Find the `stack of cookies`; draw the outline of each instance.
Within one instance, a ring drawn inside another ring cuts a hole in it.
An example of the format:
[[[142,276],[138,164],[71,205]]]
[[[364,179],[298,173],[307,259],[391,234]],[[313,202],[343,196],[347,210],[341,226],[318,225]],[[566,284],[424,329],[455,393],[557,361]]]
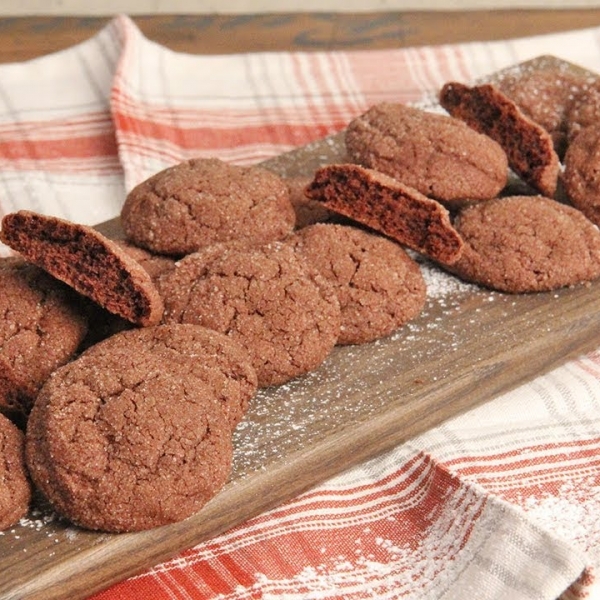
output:
[[[0,261],[3,315],[0,343],[0,408],[5,445],[0,446],[15,482],[0,501],[0,526],[10,526],[26,512],[35,487],[63,517],[84,528],[110,532],[137,531],[179,521],[197,512],[228,480],[232,462],[232,435],[259,389],[282,384],[320,367],[336,345],[365,343],[390,334],[421,313],[427,292],[419,264],[396,242],[356,225],[308,221],[300,228],[296,219],[307,203],[293,201],[293,184],[261,167],[240,167],[214,159],[194,159],[172,166],[138,185],[126,198],[121,217],[125,239],[112,241],[90,227],[24,210],[4,216],[0,239],[19,255]]]

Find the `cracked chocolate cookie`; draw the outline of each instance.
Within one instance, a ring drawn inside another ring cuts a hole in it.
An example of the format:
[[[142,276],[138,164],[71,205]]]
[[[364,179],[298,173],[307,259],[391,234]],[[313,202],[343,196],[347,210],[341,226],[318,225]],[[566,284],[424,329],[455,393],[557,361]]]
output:
[[[580,212],[574,208],[540,196],[514,196],[496,199],[484,204],[474,205],[464,209],[457,217],[455,225],[466,243],[460,260],[451,266],[452,271],[463,279],[497,290],[512,293],[548,291],[593,280],[600,276],[600,231]]]
[[[357,344],[372,341],[389,334],[417,316],[422,310],[426,297],[426,286],[419,266],[400,245],[382,236],[355,227],[338,224],[314,224],[301,229],[287,240],[291,247],[333,285],[340,303],[342,321],[338,344]]]
[[[3,218],[0,239],[27,259],[112,313],[118,315],[135,324],[145,326],[158,323],[162,315],[163,307],[161,298],[147,271],[116,243],[90,227],[58,218],[23,210],[15,213],[10,213]]]
[[[257,374],[259,387],[281,384],[297,376],[307,373],[320,365],[337,342],[340,326],[340,309],[338,300],[330,285],[294,253],[289,246],[281,242],[246,250],[224,246],[217,253],[211,248],[188,255],[177,263],[177,268],[162,279],[160,287],[165,303],[165,322],[194,323],[224,333],[248,350]]]
[[[598,175],[600,167],[600,123],[583,128],[571,142],[565,155],[564,162],[564,171],[562,177],[563,188],[569,201],[595,224],[600,226],[600,181]]]
[[[26,460],[33,481],[60,514],[78,525],[89,529],[114,532],[139,531],[182,520],[197,512],[222,486],[229,476],[232,458],[231,429],[215,391],[201,375],[197,376],[191,361],[183,358],[184,352],[171,348],[169,335],[160,341],[149,333],[155,328],[123,332],[93,346],[76,359],[56,371],[41,389],[29,419],[26,434]]]
[[[491,198],[497,195],[506,184],[508,172],[507,156],[498,143],[467,126],[461,120],[397,103],[381,103],[373,106],[367,112],[350,122],[345,134],[345,145],[351,161],[386,174],[427,196],[448,204]]]
[[[23,432],[7,418],[0,414],[0,531],[17,523],[28,511],[32,493],[30,481],[25,462],[25,440]]]
[[[40,387],[55,369],[66,362],[74,355],[88,330],[87,314],[79,296],[68,287],[39,268],[19,258],[0,258],[0,411],[15,418],[21,419],[27,415]]]
[[[295,213],[290,201],[288,186],[278,175],[258,166],[238,166],[216,159],[191,159],[163,170],[138,185],[128,194],[121,212],[121,219],[127,238],[137,245],[157,253],[181,257],[211,244],[235,239],[260,244],[283,238],[294,228]]]

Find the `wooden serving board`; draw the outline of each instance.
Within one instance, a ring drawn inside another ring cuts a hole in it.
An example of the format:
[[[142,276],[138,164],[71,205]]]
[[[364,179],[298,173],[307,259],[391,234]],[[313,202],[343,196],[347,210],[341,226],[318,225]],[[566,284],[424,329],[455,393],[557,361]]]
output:
[[[425,310],[417,319],[388,338],[355,347],[338,347],[318,370],[283,386],[260,391],[234,436],[235,450],[233,474],[228,484],[197,515],[177,524],[133,534],[103,534],[81,530],[55,517],[49,509],[40,504],[19,526],[0,534],[0,600],[78,600],[152,566],[292,498],[329,477],[389,449],[556,366],[574,356],[600,346],[600,282],[551,293],[506,295],[463,284],[424,262],[423,267],[430,290]],[[343,140],[338,134],[267,162],[267,166],[286,176],[311,174],[318,165],[343,160]],[[118,220],[98,227],[109,235],[119,235]],[[542,67],[554,59],[543,58],[533,64]]]

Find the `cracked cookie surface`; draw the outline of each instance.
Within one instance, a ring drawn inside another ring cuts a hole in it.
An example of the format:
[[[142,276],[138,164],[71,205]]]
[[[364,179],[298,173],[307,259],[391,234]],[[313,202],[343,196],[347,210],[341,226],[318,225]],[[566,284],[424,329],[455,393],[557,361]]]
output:
[[[501,291],[516,293],[547,291],[596,279],[600,274],[600,231],[582,214],[574,208],[540,196],[514,196],[496,199],[484,204],[477,204],[463,210],[456,219],[455,225],[465,241],[462,257],[449,268],[463,279]]]
[[[345,134],[345,145],[351,160],[361,165],[381,172],[429,197],[448,204],[460,203],[465,200],[486,199],[496,196],[506,183],[508,171],[506,154],[496,142],[472,129],[459,120],[446,115],[434,113],[401,104],[381,103],[373,106],[365,113],[350,122]]]
[[[337,342],[341,320],[339,302],[329,284],[297,257],[289,246],[281,242],[247,250],[227,246],[215,252],[214,247],[187,256],[178,262],[177,267],[162,280],[160,287],[165,303],[165,322],[195,323],[226,334],[240,344],[249,352],[257,374],[259,388],[279,384],[314,369],[322,363]]]
[[[257,389],[257,377],[248,352],[234,340],[224,334],[198,325],[171,323],[152,327],[133,330],[113,339],[109,338],[103,342],[104,352],[112,352],[115,356],[123,353],[123,359],[127,360],[126,355],[142,356],[149,352],[168,370],[174,369],[183,374],[187,373],[199,379],[213,391],[232,430],[240,421]]]
[[[32,493],[31,486],[25,463],[24,444],[24,434],[7,418],[0,414],[0,531],[17,523],[21,517],[25,516],[29,508]]]
[[[400,245],[384,237],[355,227],[338,224],[312,224],[298,231],[287,240],[295,251],[318,270],[332,285],[339,299],[342,319],[338,344],[355,344],[368,342],[389,334],[419,314],[426,300],[426,286],[418,264],[412,259]]]
[[[214,390],[194,373],[192,365],[184,360],[177,362],[169,358],[168,343],[162,342],[133,345],[136,352],[132,353],[131,338],[141,330],[120,333],[90,348],[75,360],[57,370],[42,388],[30,416],[26,434],[26,460],[33,480],[59,513],[77,524],[90,529],[118,532],[142,530],[182,520],[198,511],[224,484],[230,472],[232,457],[231,430]]]
[[[65,363],[74,355],[88,330],[88,320],[80,298],[73,291],[41,269],[19,258],[0,258],[0,411],[12,415],[27,415],[38,390],[54,369]]]
[[[121,212],[121,221],[127,237],[136,244],[157,253],[182,256],[214,243],[237,240],[260,244],[280,239],[294,229],[295,213],[290,201],[288,186],[278,175],[258,166],[238,166],[213,158],[203,159],[191,159],[168,168],[145,180],[129,192]]]

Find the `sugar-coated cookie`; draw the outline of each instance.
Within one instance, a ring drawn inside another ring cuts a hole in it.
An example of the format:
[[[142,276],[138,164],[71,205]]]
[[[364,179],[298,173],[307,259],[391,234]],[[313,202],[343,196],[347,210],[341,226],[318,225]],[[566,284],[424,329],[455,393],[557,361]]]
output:
[[[19,258],[0,258],[0,411],[19,419],[27,415],[39,389],[54,369],[66,362],[74,355],[88,330],[88,317],[80,297],[68,287],[39,268]]]
[[[513,196],[496,199],[484,204],[478,204],[463,209],[455,221],[455,225],[463,238],[465,246],[462,256],[450,269],[463,279],[497,290],[512,293],[548,291],[593,280],[600,276],[600,231],[580,212],[574,208],[541,196]]]
[[[287,243],[333,285],[340,303],[342,319],[338,344],[355,344],[369,342],[389,334],[417,316],[423,308],[426,297],[426,286],[419,266],[400,245],[385,237],[353,226],[329,223],[317,223],[299,230],[288,238]]]
[[[290,201],[288,187],[283,179],[267,169],[257,166],[238,166],[213,158],[202,159],[198,158],[179,163],[156,174],[141,183],[128,193],[121,214],[121,219],[127,238],[135,244],[159,254],[182,256],[214,243],[237,239],[255,243],[265,243],[282,238],[294,228],[295,213]]]
[[[229,476],[232,458],[231,428],[213,388],[201,377],[196,376],[189,359],[173,360],[173,351],[169,344],[152,337],[154,327],[123,332],[93,346],[73,361],[55,371],[40,391],[27,425],[26,438],[26,460],[33,481],[59,513],[76,524],[89,529],[116,532],[143,530],[182,520],[198,511],[222,486]]]
[[[350,122],[345,134],[345,145],[351,161],[384,173],[430,197],[448,204],[462,203],[466,200],[486,199],[496,196],[506,183],[508,173],[507,156],[498,143],[474,130],[458,119],[398,103],[381,103],[373,106],[366,112]]]
[[[32,494],[31,485],[25,462],[25,439],[22,431],[6,417],[0,414],[0,531],[17,523],[28,511]]]
[[[42,268],[80,293],[96,302],[108,311],[136,324],[144,326],[158,323],[162,316],[163,307],[161,299],[147,271],[116,243],[90,227],[59,218],[24,210],[14,213],[10,213],[3,218],[0,239],[27,259]]]
[[[190,254],[179,261],[176,268],[161,281],[160,289],[165,301],[165,322],[195,323],[226,334],[246,349],[250,354],[260,387],[280,384],[314,369],[323,362],[337,342],[341,319],[339,303],[330,285],[281,241],[247,250],[225,245]]]

